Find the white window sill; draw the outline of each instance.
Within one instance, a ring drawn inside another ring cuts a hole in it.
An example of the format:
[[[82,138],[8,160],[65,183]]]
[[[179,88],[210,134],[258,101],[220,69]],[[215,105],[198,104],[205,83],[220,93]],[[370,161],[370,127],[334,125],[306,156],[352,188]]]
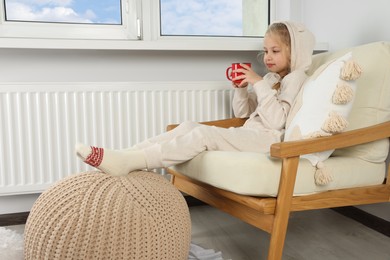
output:
[[[175,38],[152,40],[101,40],[63,39],[24,38],[0,38],[0,48],[12,48],[35,49],[79,49],[102,50],[182,50],[227,51],[259,51],[262,47],[262,39],[256,38],[245,39],[239,38],[228,38],[219,37],[215,38],[192,38],[188,39],[180,38]],[[324,51],[328,50],[328,43],[317,43],[315,50],[318,51]]]

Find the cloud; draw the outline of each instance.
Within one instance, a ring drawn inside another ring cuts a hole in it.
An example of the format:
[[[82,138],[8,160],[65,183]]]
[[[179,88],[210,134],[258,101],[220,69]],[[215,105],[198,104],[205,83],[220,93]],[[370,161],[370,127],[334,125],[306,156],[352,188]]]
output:
[[[43,6],[39,6],[39,7],[26,4],[26,3],[15,2],[7,4],[7,20],[15,20],[38,21],[61,22],[88,23],[92,23],[96,16],[93,11],[89,10],[83,13],[78,13],[70,7],[60,6],[49,7]],[[53,2],[58,2],[65,3],[70,1],[61,1],[57,0]]]
[[[222,35],[231,36],[233,35],[242,36],[242,0],[189,0],[185,1],[179,0],[161,0],[161,4],[162,12],[161,16],[162,30],[163,35]]]
[[[7,4],[12,3],[16,3],[25,4],[29,6],[68,6],[72,5],[73,1],[74,0],[6,0],[6,2]]]

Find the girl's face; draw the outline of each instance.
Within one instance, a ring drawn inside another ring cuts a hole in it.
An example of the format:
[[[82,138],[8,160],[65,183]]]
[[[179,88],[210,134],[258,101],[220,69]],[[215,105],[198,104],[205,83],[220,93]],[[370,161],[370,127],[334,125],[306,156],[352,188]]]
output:
[[[263,58],[264,63],[270,72],[278,73],[282,77],[286,76],[290,71],[290,48],[283,43],[278,35],[267,33],[264,39],[264,60]]]

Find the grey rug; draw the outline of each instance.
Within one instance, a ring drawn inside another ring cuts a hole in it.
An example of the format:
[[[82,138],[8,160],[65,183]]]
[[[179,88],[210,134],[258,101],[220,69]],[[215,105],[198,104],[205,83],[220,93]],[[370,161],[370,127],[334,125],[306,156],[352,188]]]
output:
[[[4,227],[0,227],[0,260],[23,260],[23,235],[13,230]],[[206,249],[194,244],[191,244],[190,249],[188,260],[223,260],[221,252],[217,252],[212,249]]]

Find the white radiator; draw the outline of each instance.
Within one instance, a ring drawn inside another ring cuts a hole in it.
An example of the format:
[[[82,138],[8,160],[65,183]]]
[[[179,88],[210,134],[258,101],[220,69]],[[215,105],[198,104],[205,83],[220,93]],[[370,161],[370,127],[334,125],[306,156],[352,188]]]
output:
[[[231,101],[232,97],[232,90],[227,82],[148,82],[136,83],[1,83],[0,91],[0,195],[24,194],[41,192],[55,182],[71,174],[91,169],[79,160],[74,153],[74,146],[77,141],[93,145],[116,149],[129,147],[136,143],[165,131],[166,125],[187,120],[198,121],[206,121],[232,117]]]

